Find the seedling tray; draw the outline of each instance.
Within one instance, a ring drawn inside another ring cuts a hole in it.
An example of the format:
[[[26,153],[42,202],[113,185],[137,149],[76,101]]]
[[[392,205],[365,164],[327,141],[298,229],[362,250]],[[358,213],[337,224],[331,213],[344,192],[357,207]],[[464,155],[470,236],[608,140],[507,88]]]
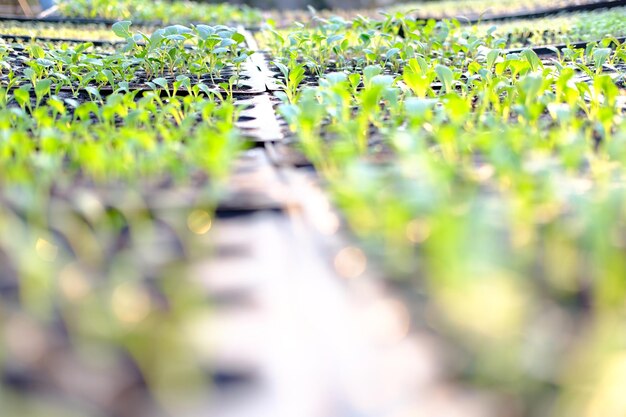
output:
[[[58,23],[82,25],[85,24],[112,25],[117,22],[117,20],[103,19],[79,18],[69,18],[58,16],[52,16],[44,18],[34,17],[28,17],[16,15],[0,15],[0,21],[14,21],[19,22],[42,23]]]
[[[82,195],[87,195],[98,202],[98,206],[119,210],[129,217],[139,216],[143,213],[166,213],[185,212],[194,207],[213,207],[218,217],[230,217],[238,215],[250,214],[261,211],[281,212],[285,209],[283,203],[275,198],[262,186],[263,181],[260,177],[264,175],[262,171],[269,168],[255,159],[245,158],[245,154],[241,156],[246,162],[241,164],[241,170],[235,170],[232,181],[236,183],[226,191],[212,190],[211,179],[201,173],[188,179],[184,184],[177,184],[167,178],[138,181],[136,185],[129,187],[123,183],[95,184],[86,178],[76,177],[72,183],[54,183],[50,189],[50,198],[67,207],[76,207]],[[0,188],[0,205],[9,206],[19,217],[25,217],[28,210],[27,201],[11,201]]]
[[[249,107],[241,113],[241,118],[237,125],[241,130],[244,136],[257,143],[262,142],[279,141],[283,139],[283,130],[274,110],[273,97],[268,93],[261,95],[253,96],[249,98],[245,98],[237,101],[238,104],[242,104]]]
[[[301,152],[294,147],[292,143],[277,143],[269,142],[265,144],[268,155],[273,163],[278,166],[283,166],[312,169],[314,164]]]
[[[111,26],[122,19],[117,20],[113,19],[88,18],[70,17],[66,17],[55,15],[43,18],[33,17],[29,17],[14,15],[4,15],[0,17],[0,21],[10,21],[36,23],[61,24],[68,24],[83,25],[90,24]],[[170,22],[166,24],[160,21],[133,21],[134,26],[155,27],[176,24],[176,22]],[[257,31],[261,30],[260,26],[246,26],[245,29],[252,31]],[[185,22],[184,25],[197,24],[211,24],[211,22]],[[235,21],[230,24],[225,25],[227,26],[239,26]]]
[[[268,79],[272,78],[267,68],[268,55],[258,52],[254,53],[243,63],[240,78],[231,92],[234,95],[242,95],[261,94],[267,91]],[[112,49],[123,46],[125,42],[99,41],[90,41],[79,39],[33,37],[18,35],[7,34],[0,35],[0,39],[16,40],[17,44],[10,45],[14,50],[14,56],[8,58],[26,57],[24,46],[19,42],[29,42],[71,43],[82,44],[90,42],[97,48]],[[208,75],[201,76],[201,81],[211,89],[217,91],[221,89],[219,84],[228,83],[228,79],[234,74],[234,68],[228,67],[222,69],[219,75],[212,78]],[[251,50],[256,51],[257,47],[254,42],[250,43],[254,38],[244,28],[238,28],[243,34]],[[152,91],[151,87],[147,85],[147,79],[130,86],[131,90],[138,90]],[[111,94],[115,89],[105,86],[100,86],[101,95]],[[24,64],[18,61],[13,63],[15,72],[19,73]],[[171,86],[177,74],[160,76],[169,80],[168,84]],[[197,75],[185,74],[189,76],[192,83],[197,79]],[[101,51],[102,56],[109,55],[110,51]],[[142,74],[138,71],[137,76],[142,79]],[[65,91],[72,91],[68,87]],[[182,96],[186,92],[180,92]]]
[[[584,41],[567,44],[545,45],[546,46],[532,47],[519,48],[509,49],[504,52],[507,53],[519,53],[526,49],[530,49],[535,52],[539,56],[556,56],[557,52],[555,51],[561,51],[567,48],[580,49],[584,49],[590,44],[594,43],[599,44],[603,40],[592,40],[588,41]],[[626,37],[620,37],[615,39],[621,44],[626,42]],[[611,41],[611,45],[614,45],[613,41]]]
[[[600,1],[593,1],[561,7],[552,7],[538,8],[534,10],[512,13],[492,15],[487,14],[468,16],[449,15],[449,16],[416,15],[415,18],[419,20],[434,20],[438,21],[447,19],[456,18],[463,23],[472,24],[483,22],[493,22],[511,20],[532,19],[541,18],[558,14],[563,14],[576,12],[589,11],[619,7],[626,5],[626,0],[602,0]]]
[[[0,34],[0,39],[7,40],[12,40],[18,43],[30,43],[31,41],[47,43],[62,44],[66,43],[69,44],[74,44],[91,43],[95,46],[106,47],[116,47],[126,44],[122,41],[94,40],[90,40],[66,38],[44,37],[36,36],[38,37],[20,35],[6,34]]]
[[[261,94],[266,91],[266,76],[259,70],[257,65],[253,59],[250,58],[243,64],[237,84],[233,86],[232,95],[242,95]],[[137,70],[134,78],[129,86],[129,90],[151,91],[155,90],[147,84],[151,79],[159,77],[167,80],[170,87],[178,74],[169,74],[159,75],[149,79],[142,70]],[[201,75],[199,80],[211,90],[225,92],[220,86],[221,82],[228,84],[228,79],[235,74],[234,69],[227,67],[221,71],[219,76]],[[26,67],[22,59],[27,57],[22,45],[14,45],[14,52],[7,58],[10,60],[13,71],[18,75],[21,75]],[[89,87],[93,87],[98,88],[99,93],[103,96],[111,94],[117,90],[108,85],[89,84]],[[60,91],[66,92],[79,91],[84,91],[86,86],[81,87],[77,86],[73,89],[69,87],[63,86]],[[184,74],[189,76],[193,84],[198,82],[198,76],[189,74]],[[0,75],[0,85],[7,83],[7,75]],[[176,95],[184,95],[188,94],[185,89],[180,89]],[[53,84],[50,89],[55,90],[55,86]],[[105,56],[108,54],[102,53],[101,56]],[[168,92],[163,91],[164,96]]]

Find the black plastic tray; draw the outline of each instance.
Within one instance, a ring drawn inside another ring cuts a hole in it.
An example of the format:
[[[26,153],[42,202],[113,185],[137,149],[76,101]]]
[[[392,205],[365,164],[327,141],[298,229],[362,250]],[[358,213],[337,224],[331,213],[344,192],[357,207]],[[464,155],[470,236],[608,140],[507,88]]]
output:
[[[590,44],[595,43],[599,44],[603,39],[595,39],[593,40],[576,42],[567,44],[546,45],[542,46],[518,48],[504,50],[504,53],[519,53],[524,50],[529,49],[535,52],[539,56],[552,56],[556,55],[556,51],[560,51],[569,47],[577,49],[585,48]],[[621,44],[626,42],[626,37],[619,37],[615,39]]]
[[[175,22],[171,22],[166,24],[160,21],[136,21],[131,18],[127,19],[119,19],[81,18],[75,17],[51,16],[43,18],[33,17],[28,17],[16,15],[0,15],[0,21],[12,21],[23,22],[42,23],[65,24],[85,25],[90,24],[111,26],[117,22],[123,20],[132,20],[134,26],[156,27],[175,24]],[[254,32],[260,30],[261,26],[246,26],[233,22],[225,25],[226,26],[237,27],[242,27],[247,30]],[[213,24],[210,22],[186,22],[185,25],[196,24]]]
[[[436,16],[414,16],[419,20],[433,20],[438,21],[455,18],[459,19],[462,23],[473,24],[484,22],[493,22],[511,20],[536,19],[561,14],[612,8],[626,6],[626,0],[602,0],[604,1],[591,2],[583,4],[559,7],[547,7],[535,10],[516,13],[493,15],[488,14],[476,16],[459,16],[451,15],[446,17]]]

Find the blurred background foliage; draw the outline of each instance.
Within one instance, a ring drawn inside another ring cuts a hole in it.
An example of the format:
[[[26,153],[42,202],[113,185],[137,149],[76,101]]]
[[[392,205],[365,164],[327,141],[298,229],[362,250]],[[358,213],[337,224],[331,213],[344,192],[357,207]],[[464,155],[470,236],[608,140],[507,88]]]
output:
[[[227,3],[232,4],[243,4],[256,7],[263,9],[306,9],[308,5],[318,9],[339,9],[372,8],[402,3],[401,1],[391,0],[235,0]],[[7,14],[22,14],[23,12],[19,0],[0,0],[0,13]],[[29,4],[33,12],[37,12],[42,11],[39,0],[24,0],[24,2]],[[224,3],[221,1],[204,1],[200,0],[201,3]],[[53,0],[46,0],[40,3],[49,3]]]

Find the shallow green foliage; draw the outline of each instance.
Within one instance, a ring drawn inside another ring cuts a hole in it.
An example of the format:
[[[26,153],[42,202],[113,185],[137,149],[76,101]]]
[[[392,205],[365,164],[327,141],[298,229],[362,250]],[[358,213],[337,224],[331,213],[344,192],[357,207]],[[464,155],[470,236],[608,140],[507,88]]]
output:
[[[473,365],[460,373],[463,380],[494,392],[503,386],[523,406],[523,415],[552,416],[535,402],[537,392],[571,412],[575,407],[568,393],[579,390],[585,382],[563,377],[562,370],[572,366],[581,374],[600,375],[595,367],[571,362],[571,354],[589,358],[604,348],[603,362],[624,349],[623,338],[594,334],[609,322],[622,324],[626,287],[620,277],[626,269],[621,238],[626,231],[623,207],[626,200],[624,153],[623,47],[613,39],[590,43],[586,48],[565,48],[546,60],[529,48],[508,52],[491,34],[477,35],[474,29],[454,23],[399,23],[412,32],[400,41],[389,18],[383,25],[365,21],[338,24],[334,20],[312,28],[294,28],[290,35],[271,31],[268,44],[283,53],[286,68],[312,61],[339,64],[340,73],[326,73],[315,86],[302,87],[297,97],[279,108],[305,153],[325,180],[348,225],[372,259],[385,266],[389,275],[404,281],[401,287],[423,303],[434,319],[432,329],[452,339],[462,359]],[[310,39],[345,32],[350,60],[328,58]],[[569,339],[556,322],[546,323],[545,317],[554,313],[571,326],[589,330]],[[369,31],[383,31],[388,35],[377,38],[388,54],[373,53]],[[537,361],[545,365],[540,375],[529,369]],[[587,404],[601,388],[575,401]],[[534,332],[545,327],[544,339],[535,339]],[[613,412],[619,407],[612,403],[605,408]],[[537,343],[543,346],[541,355],[534,350]]]
[[[191,23],[206,22],[212,24],[231,24],[236,22],[250,25],[261,24],[262,16],[259,10],[243,5],[231,5],[227,3],[217,4],[208,4],[192,2],[181,0],[171,1],[161,0],[146,2],[139,0],[79,0],[75,1],[61,0],[57,2],[61,14],[68,17],[98,18],[119,20],[124,19],[133,19],[138,21],[168,23],[175,21],[177,23]]]

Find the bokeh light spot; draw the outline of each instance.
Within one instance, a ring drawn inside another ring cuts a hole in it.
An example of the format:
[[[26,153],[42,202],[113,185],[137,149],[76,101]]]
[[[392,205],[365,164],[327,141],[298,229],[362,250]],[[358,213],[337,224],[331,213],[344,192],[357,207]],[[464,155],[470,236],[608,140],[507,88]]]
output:
[[[200,235],[207,233],[210,229],[212,225],[212,221],[211,217],[207,211],[201,210],[193,210],[189,215],[187,219],[187,225],[189,229],[194,233]]]
[[[42,238],[38,238],[38,239],[35,245],[35,249],[39,257],[45,261],[50,262],[55,261],[58,255],[58,248],[57,246]]]
[[[421,243],[425,241],[430,235],[431,231],[431,227],[426,221],[418,219],[414,219],[407,224],[406,229],[406,236],[409,241],[415,244]]]
[[[335,270],[341,277],[350,279],[359,277],[365,272],[367,265],[367,258],[361,249],[354,247],[345,247],[337,253],[334,262]]]
[[[151,309],[151,304],[149,296],[145,291],[136,285],[131,283],[125,283],[120,285],[114,290],[111,302],[114,315],[122,322],[129,324],[135,324],[140,322],[146,318]]]

